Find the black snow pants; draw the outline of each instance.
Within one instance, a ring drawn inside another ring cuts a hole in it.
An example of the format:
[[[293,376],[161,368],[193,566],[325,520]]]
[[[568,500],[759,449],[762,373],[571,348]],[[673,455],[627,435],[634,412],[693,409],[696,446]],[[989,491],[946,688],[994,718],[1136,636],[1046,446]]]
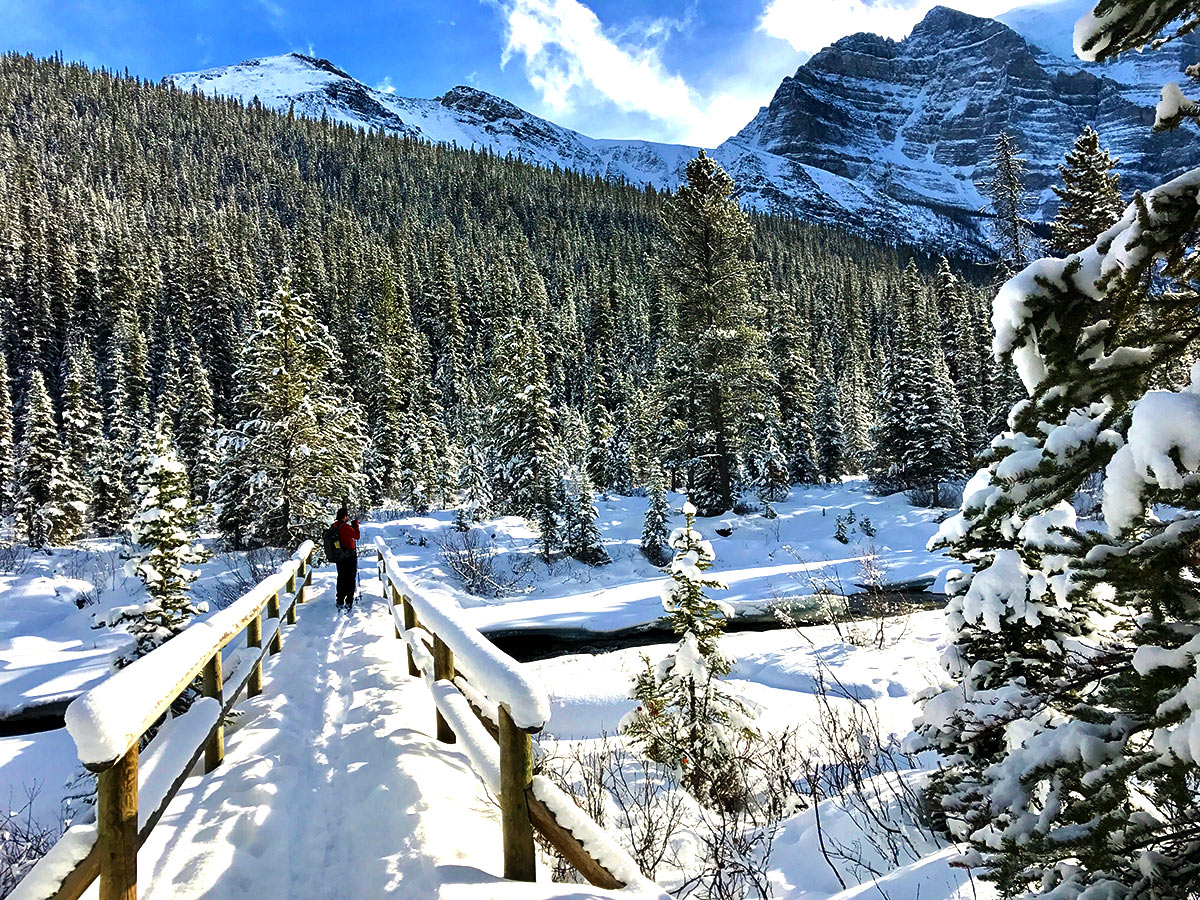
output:
[[[337,563],[337,587],[336,594],[338,607],[351,605],[355,598],[358,559],[356,553],[344,558]]]

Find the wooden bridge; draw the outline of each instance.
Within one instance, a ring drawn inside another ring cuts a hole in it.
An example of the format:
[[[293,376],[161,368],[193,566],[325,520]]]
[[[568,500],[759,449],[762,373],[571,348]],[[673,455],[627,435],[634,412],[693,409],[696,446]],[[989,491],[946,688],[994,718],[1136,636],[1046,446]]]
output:
[[[177,846],[189,836],[216,833],[227,818],[239,818],[227,841],[232,857],[208,868],[219,873],[260,872],[255,859],[239,869],[237,856],[254,853],[288,860],[293,847],[257,847],[243,820],[261,825],[261,808],[244,811],[208,782],[221,777],[226,754],[225,728],[240,697],[279,690],[279,709],[256,729],[268,737],[233,761],[247,770],[285,755],[304,752],[284,730],[290,708],[303,709],[305,686],[335,694],[355,674],[352,643],[332,646],[347,620],[325,615],[335,634],[295,632],[300,649],[282,670],[270,659],[288,647],[302,607],[322,592],[313,585],[313,544],[308,541],[274,573],[234,602],[113,675],[72,703],[65,718],[83,765],[98,777],[95,814],[72,824],[51,851],[32,868],[11,896],[15,900],[73,900],[97,889],[100,900],[134,900],[139,894],[138,853],[165,816],[172,822],[142,886],[144,896],[350,897],[342,878],[361,874],[354,852],[330,869],[328,885],[311,859],[291,859],[287,865],[304,867],[304,880],[270,894],[249,887],[245,875],[229,875],[230,888],[194,875],[207,848]],[[357,664],[387,669],[380,683],[396,694],[415,676],[427,683],[436,711],[428,725],[440,745],[421,734],[399,747],[388,768],[403,768],[408,751],[428,758],[428,747],[449,745],[446,769],[465,752],[471,768],[499,803],[503,878],[512,881],[535,881],[537,831],[597,890],[591,897],[629,889],[640,896],[663,897],[662,891],[642,877],[634,861],[559,788],[533,771],[531,736],[546,727],[550,699],[539,681],[467,624],[450,592],[413,582],[379,539],[367,564],[377,566],[382,604],[374,601],[372,622],[385,610],[392,617],[392,659],[359,660]],[[343,815],[336,824],[328,811],[350,803],[333,779],[351,768],[328,759],[352,732],[331,734],[324,753],[313,754],[302,777],[289,779],[287,789],[298,793],[295,809],[315,812],[296,815],[288,833],[323,851],[359,830],[419,854],[421,841],[410,834],[378,834],[379,822]],[[364,895],[428,896],[428,883],[402,885],[394,860]],[[304,686],[305,655],[328,645],[336,656],[340,675]],[[239,790],[285,791],[284,785],[240,774]],[[364,746],[373,736],[359,727],[353,734],[356,769],[371,749]],[[367,720],[415,706],[410,692],[403,702],[367,711]],[[182,715],[167,716],[183,694],[199,694]],[[394,729],[378,728],[373,735],[397,743]],[[395,773],[376,773],[375,788]],[[459,816],[479,816],[479,811],[463,807]],[[180,865],[161,862],[162,857],[184,858]]]

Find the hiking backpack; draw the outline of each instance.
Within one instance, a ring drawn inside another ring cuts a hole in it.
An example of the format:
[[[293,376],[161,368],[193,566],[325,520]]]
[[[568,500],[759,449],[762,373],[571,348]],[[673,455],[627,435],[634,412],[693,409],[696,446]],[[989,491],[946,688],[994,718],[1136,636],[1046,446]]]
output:
[[[335,564],[341,561],[343,555],[343,551],[339,543],[339,523],[335,522],[325,530],[323,538],[324,552],[327,560],[331,563]]]

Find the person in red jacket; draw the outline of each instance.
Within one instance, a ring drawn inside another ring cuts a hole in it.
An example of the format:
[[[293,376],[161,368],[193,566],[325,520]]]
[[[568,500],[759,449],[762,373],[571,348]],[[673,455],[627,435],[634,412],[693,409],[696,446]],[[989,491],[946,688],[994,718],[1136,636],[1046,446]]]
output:
[[[356,546],[361,536],[358,519],[350,520],[347,508],[342,506],[337,513],[337,524],[338,544],[342,554],[337,563],[337,608],[351,608],[355,600],[356,578],[358,562]]]

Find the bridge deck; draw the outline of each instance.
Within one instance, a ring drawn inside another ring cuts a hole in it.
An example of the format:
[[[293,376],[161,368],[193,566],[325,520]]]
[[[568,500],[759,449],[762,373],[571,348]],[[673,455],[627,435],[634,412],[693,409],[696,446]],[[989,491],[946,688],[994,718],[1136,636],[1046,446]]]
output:
[[[240,705],[242,716],[227,732],[225,761],[212,775],[193,777],[181,790],[138,857],[142,900],[241,900],[334,900],[387,896],[463,898],[611,897],[615,894],[584,886],[503,882],[497,875],[502,869],[499,812],[472,771],[465,756],[430,737],[435,717],[428,689],[406,674],[402,646],[394,637],[370,559],[362,559],[360,605],[347,615],[333,609],[333,570],[317,570],[309,603],[300,608],[300,623],[286,631],[286,651],[270,661],[263,695]]]

